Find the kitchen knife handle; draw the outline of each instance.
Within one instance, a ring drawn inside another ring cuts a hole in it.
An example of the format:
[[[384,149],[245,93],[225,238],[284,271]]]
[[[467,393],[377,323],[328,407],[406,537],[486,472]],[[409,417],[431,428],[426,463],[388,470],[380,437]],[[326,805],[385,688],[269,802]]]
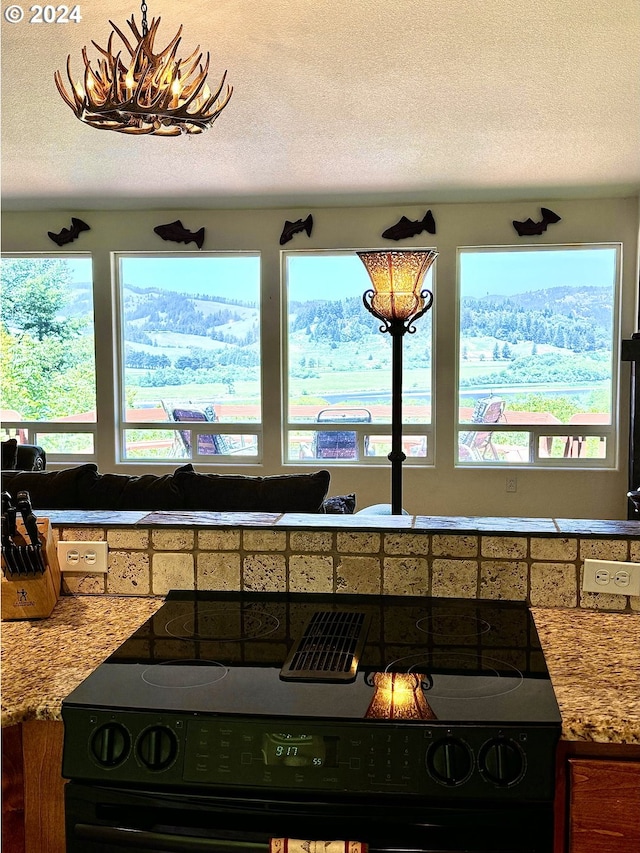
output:
[[[23,517],[25,528],[30,540],[32,546],[40,546],[39,533],[36,516],[32,513]]]
[[[2,551],[5,563],[5,575],[10,578],[15,574],[19,574],[19,567],[16,556],[16,548],[9,534],[9,525],[7,517],[3,514],[1,520],[1,539]]]
[[[17,493],[17,506],[21,513],[27,534],[32,545],[39,545],[39,536],[37,522],[37,518],[33,512],[28,491],[21,491]]]
[[[16,500],[16,506],[22,513],[27,512],[32,512],[32,508],[31,503],[30,496],[29,492],[25,490],[17,491]]]
[[[15,520],[17,511],[16,510],[12,503],[12,495],[7,491],[2,491],[2,516],[7,518],[7,524],[8,526],[7,533],[10,538],[15,534],[16,530]]]

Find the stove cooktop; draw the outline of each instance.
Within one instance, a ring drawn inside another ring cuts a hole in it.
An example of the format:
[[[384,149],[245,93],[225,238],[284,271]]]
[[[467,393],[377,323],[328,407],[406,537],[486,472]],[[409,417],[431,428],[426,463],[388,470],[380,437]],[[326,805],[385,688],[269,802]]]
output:
[[[98,781],[102,784],[148,784],[156,786],[351,792],[470,798],[552,798],[555,746],[560,734],[560,715],[533,620],[525,603],[413,597],[175,591],[170,592],[163,606],[63,701],[65,729],[63,773],[68,778]]]
[[[169,593],[163,606],[66,699],[64,703],[113,708],[358,720],[374,717],[398,720],[433,719],[441,721],[559,723],[560,717],[533,619],[525,603],[416,597],[336,596],[306,594],[193,592],[176,590]],[[417,698],[403,718],[401,701],[371,704],[377,689],[387,684],[396,691],[412,689]]]

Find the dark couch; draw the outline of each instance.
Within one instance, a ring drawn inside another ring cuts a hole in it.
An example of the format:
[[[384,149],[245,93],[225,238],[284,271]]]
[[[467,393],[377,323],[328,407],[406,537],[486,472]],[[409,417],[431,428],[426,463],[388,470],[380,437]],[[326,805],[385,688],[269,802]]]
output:
[[[95,464],[90,463],[58,471],[23,472],[19,471],[3,471],[2,488],[15,497],[21,489],[29,492],[34,510],[53,510],[168,511],[175,510],[229,512],[255,512],[354,513],[355,494],[327,498],[330,474],[326,469],[311,473],[259,477],[234,474],[207,474],[196,472],[191,464],[184,465],[171,474],[161,475],[146,474],[138,476],[123,474],[99,473]]]
[[[46,467],[46,454],[43,448],[37,445],[23,444],[19,444],[14,437],[5,441],[1,442],[2,462],[2,471],[14,470],[27,471],[43,471]]]

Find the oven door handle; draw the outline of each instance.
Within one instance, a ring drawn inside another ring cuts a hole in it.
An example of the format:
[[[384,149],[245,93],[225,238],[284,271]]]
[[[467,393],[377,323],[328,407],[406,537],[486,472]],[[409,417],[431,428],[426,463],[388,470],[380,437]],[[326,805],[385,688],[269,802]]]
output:
[[[188,837],[164,833],[151,832],[119,827],[99,826],[77,823],[74,828],[74,837],[79,840],[107,844],[111,847],[138,850],[168,851],[167,853],[216,853],[236,853],[242,851],[261,853],[269,850],[269,844],[265,843],[224,839]]]

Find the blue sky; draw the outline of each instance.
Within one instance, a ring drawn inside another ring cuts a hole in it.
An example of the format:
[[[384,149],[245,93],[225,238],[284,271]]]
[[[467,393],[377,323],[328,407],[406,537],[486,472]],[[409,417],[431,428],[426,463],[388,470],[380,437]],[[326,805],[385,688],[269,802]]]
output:
[[[613,288],[616,256],[616,249],[612,247],[600,248],[583,248],[541,251],[541,249],[512,251],[460,250],[461,294],[465,296],[506,295],[544,289],[559,286],[608,286]]]
[[[145,287],[155,286],[190,294],[204,293],[232,298],[257,300],[259,296],[260,272],[260,259],[258,255],[254,256],[237,255],[226,257],[168,257],[160,258],[138,257],[122,257],[124,283]]]
[[[616,247],[543,250],[539,247],[533,250],[522,249],[510,250],[461,249],[460,254],[462,294],[467,296],[502,295],[532,291],[558,286],[612,286],[615,273]],[[188,293],[209,293],[243,299],[257,299],[259,293],[251,291],[259,285],[260,257],[236,255],[224,257],[124,257],[125,282],[142,286],[157,286]],[[331,300],[360,295],[371,285],[362,262],[353,251],[331,255],[308,253],[287,256],[291,299],[319,298]],[[74,280],[87,281],[87,260],[69,260]],[[431,271],[424,284],[430,288]]]
[[[362,262],[355,252],[322,256],[309,253],[288,256],[290,299],[296,301],[310,298],[332,300],[356,296],[360,297],[367,289],[371,288],[371,281]],[[430,270],[425,279],[424,287],[429,288],[432,274]]]
[[[471,286],[462,295],[510,294],[544,289],[557,286],[595,285],[612,287],[615,270],[616,248],[607,247],[552,250],[462,250],[460,255],[463,282]],[[310,253],[288,256],[290,279],[293,285],[290,295],[292,299],[309,298],[309,294],[316,294],[318,298],[333,299],[362,294],[371,284],[363,264],[355,254],[322,257]],[[430,272],[424,284],[429,289]]]

